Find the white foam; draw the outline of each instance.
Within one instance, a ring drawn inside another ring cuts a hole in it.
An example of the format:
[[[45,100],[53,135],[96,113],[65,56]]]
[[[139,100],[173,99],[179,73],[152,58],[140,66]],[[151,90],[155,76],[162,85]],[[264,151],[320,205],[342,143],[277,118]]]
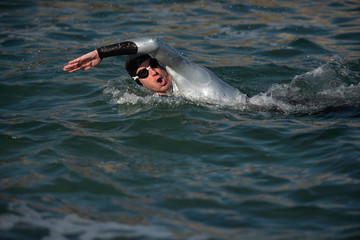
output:
[[[300,75],[295,76],[289,84],[275,84],[268,89],[265,93],[261,93],[251,98],[249,101],[252,106],[260,107],[270,110],[279,110],[288,113],[311,113],[324,110],[329,107],[354,106],[359,106],[360,102],[360,81],[359,72],[348,69],[346,65],[347,61],[338,57],[335,57],[328,62],[320,66],[315,69]]]

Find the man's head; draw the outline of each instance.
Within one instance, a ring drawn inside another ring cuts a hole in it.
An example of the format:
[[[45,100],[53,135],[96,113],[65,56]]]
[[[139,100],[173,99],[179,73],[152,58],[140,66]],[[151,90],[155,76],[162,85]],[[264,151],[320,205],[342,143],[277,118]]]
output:
[[[165,94],[166,91],[170,89],[172,81],[171,76],[167,72],[158,62],[158,61],[147,54],[141,55],[129,55],[126,61],[126,69],[129,74],[138,84],[143,86],[161,95]]]

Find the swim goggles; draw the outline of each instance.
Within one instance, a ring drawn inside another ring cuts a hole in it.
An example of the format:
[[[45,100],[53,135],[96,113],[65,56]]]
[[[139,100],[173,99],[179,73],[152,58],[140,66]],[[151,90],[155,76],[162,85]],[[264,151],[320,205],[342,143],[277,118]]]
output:
[[[140,78],[147,78],[149,74],[149,69],[151,68],[155,68],[159,66],[159,64],[157,60],[153,58],[151,58],[149,64],[150,65],[146,68],[140,70],[137,74],[138,75],[132,78],[136,81]]]

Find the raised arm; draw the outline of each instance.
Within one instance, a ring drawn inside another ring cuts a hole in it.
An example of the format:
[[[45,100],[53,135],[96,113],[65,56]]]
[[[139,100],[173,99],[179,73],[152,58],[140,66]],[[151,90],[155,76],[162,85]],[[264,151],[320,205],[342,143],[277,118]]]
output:
[[[139,54],[150,54],[154,57],[158,59],[161,63],[174,69],[180,69],[181,66],[186,66],[187,61],[174,49],[161,41],[155,38],[143,37],[145,38],[137,38],[111,45],[101,47],[78,58],[69,62],[64,68],[64,71],[72,72],[80,70],[87,70],[100,64],[103,58],[122,55]]]
[[[97,50],[101,59],[108,57],[121,55],[140,54],[149,54],[153,57],[160,61],[161,63],[174,69],[178,69],[183,68],[187,60],[184,58],[173,48],[156,38],[147,37],[138,38],[130,39],[126,41],[120,43],[102,47],[98,48]]]

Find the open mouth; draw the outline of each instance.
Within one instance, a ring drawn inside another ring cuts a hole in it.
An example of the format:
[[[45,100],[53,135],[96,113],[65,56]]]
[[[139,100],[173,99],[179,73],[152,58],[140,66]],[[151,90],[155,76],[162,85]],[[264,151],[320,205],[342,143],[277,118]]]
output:
[[[158,82],[160,86],[162,86],[166,85],[166,83],[162,78],[158,78],[157,81]]]

